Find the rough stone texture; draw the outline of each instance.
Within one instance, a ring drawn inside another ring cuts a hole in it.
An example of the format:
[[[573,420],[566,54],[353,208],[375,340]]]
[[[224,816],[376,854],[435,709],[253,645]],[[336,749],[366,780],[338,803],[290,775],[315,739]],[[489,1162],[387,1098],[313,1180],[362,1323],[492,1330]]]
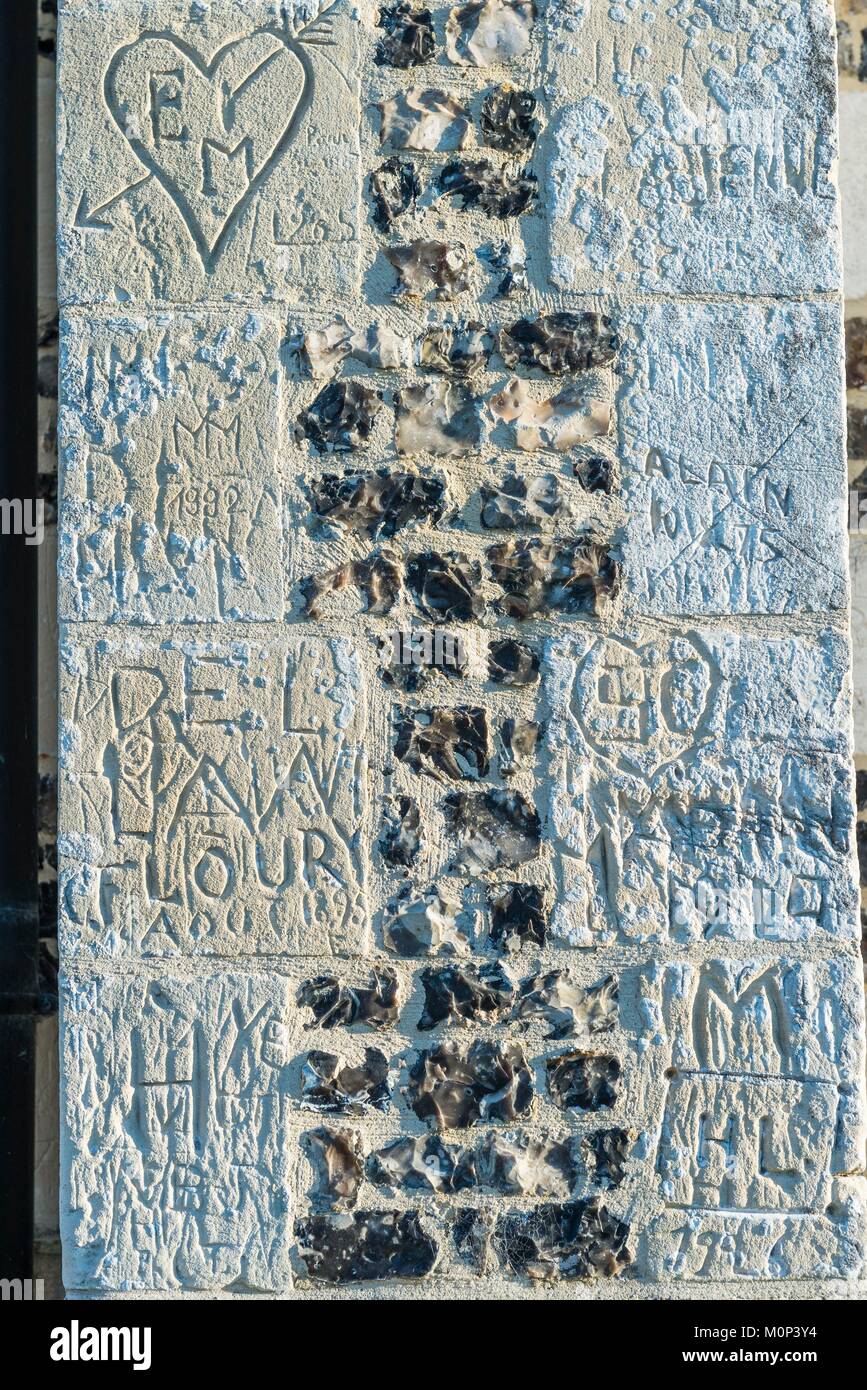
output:
[[[851,754],[832,23],[823,0],[709,6],[536,5],[510,0],[446,7],[256,0],[64,0],[60,39],[61,546],[61,909],[64,1246],[66,1286],[96,1296],[267,1294],[285,1298],[446,1296],[571,1298],[851,1296],[864,1272],[864,1057]],[[849,329],[850,377],[864,353]]]

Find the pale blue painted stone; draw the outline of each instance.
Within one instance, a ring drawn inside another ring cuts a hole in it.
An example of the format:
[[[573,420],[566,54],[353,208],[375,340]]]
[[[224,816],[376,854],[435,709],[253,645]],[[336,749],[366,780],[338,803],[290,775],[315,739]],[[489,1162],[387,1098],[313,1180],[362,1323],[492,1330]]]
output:
[[[846,476],[841,380],[842,324],[838,305],[790,303],[767,306],[679,302],[625,311],[617,428],[627,515],[624,558],[628,603],[646,614],[783,614],[847,609]]]

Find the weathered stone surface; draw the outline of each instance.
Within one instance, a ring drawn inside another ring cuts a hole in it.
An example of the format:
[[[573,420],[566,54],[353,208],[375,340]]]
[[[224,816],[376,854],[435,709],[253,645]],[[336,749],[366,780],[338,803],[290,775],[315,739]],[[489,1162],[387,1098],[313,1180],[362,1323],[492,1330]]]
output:
[[[80,1289],[281,1288],[288,1282],[293,1162],[283,1079],[287,1056],[285,983],[260,976],[219,973],[196,979],[67,976],[63,985],[62,1067],[68,1192],[64,1270],[65,1286]],[[161,1213],[158,1236],[152,1219],[155,1208]]]
[[[823,0],[660,5],[312,0],[62,0],[60,125],[62,711],[60,861],[66,1273],[69,1292],[310,1298],[547,1297],[530,1282],[564,1281],[566,1299],[776,1296],[779,1281],[835,1298],[864,1278],[864,1034],[850,746],[842,390],[830,9]],[[52,317],[46,313],[42,389],[50,445]],[[849,439],[858,474],[863,400],[851,397]],[[846,340],[853,393],[863,354],[856,321]]]
[[[623,561],[636,606],[647,613],[690,614],[779,613],[833,610],[846,606],[845,516],[841,501],[845,484],[841,460],[843,423],[839,373],[842,345],[837,308],[816,304],[783,304],[772,308],[685,305],[681,302],[638,312],[621,348],[622,392],[617,406],[624,493],[630,510]]]
[[[61,425],[64,480],[59,557],[61,617],[94,622],[162,623],[219,620],[278,620],[282,612],[284,539],[281,530],[281,489],[276,466],[278,445],[277,324],[260,314],[231,310],[221,314],[176,312],[155,316],[126,315],[77,317],[66,322],[62,337]]]
[[[60,82],[58,185],[59,292],[65,303],[193,302],[251,295],[305,304],[314,299],[333,305],[335,288],[349,295],[356,288],[360,222],[359,59],[357,21],[347,0],[289,4],[279,22],[267,0],[225,0],[202,9],[183,0],[163,0],[150,9],[128,0],[108,7],[100,0],[64,0],[62,22],[63,64],[69,78]]]
[[[840,960],[828,962],[715,960],[702,965],[647,966],[640,988],[649,1064],[664,1086],[663,1117],[656,1145],[659,1189],[670,1207],[653,1220],[647,1232],[647,1269],[651,1278],[711,1279],[723,1277],[745,1280],[856,1275],[862,1266],[863,1200],[846,1178],[854,1151],[863,1141],[863,1098],[860,1075],[861,1044],[852,1045],[851,1024],[863,1007],[860,972]],[[672,1167],[672,1146],[688,1135],[684,1170]],[[738,1138],[726,1127],[737,1116]]]
[[[610,282],[659,295],[706,292],[788,295],[840,288],[838,207],[830,177],[836,153],[833,8],[819,0],[772,0],[737,16],[730,6],[622,7],[614,24],[607,6],[564,7],[550,16],[552,30],[565,29],[551,66],[559,97],[550,113],[549,214],[550,279],[560,290],[591,290]],[[596,53],[596,63],[588,75],[588,55]]]
[[[274,636],[270,643],[191,639],[168,644],[120,634],[92,645],[72,632],[62,651],[62,696],[65,713],[60,832],[61,934],[68,955],[158,957],[265,953],[350,954],[365,948],[369,926],[367,887],[369,850],[365,682],[358,649],[345,638]]]
[[[552,775],[550,815],[554,829],[560,890],[553,923],[555,933],[576,944],[620,938],[641,941],[855,940],[857,933],[850,842],[853,815],[844,717],[848,693],[844,638],[829,630],[808,638],[744,636],[721,628],[662,634],[623,629],[618,636],[553,643],[548,656],[547,703],[553,717],[548,728]]]

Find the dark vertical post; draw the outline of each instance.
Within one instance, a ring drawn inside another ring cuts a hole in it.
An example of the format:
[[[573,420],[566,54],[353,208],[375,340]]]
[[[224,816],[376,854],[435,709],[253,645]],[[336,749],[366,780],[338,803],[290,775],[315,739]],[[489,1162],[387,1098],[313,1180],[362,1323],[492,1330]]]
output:
[[[37,599],[37,548],[11,532],[12,510],[6,507],[0,537],[0,1194],[0,1278],[27,1278],[32,1276],[35,1038],[38,961],[36,683]],[[37,15],[34,0],[0,4],[0,498],[34,505],[36,494],[36,91]]]

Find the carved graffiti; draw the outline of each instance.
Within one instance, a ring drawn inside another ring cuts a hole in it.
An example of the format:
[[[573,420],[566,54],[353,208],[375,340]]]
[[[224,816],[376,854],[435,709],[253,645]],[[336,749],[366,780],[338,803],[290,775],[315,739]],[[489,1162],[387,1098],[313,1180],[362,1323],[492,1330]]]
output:
[[[842,688],[822,657],[837,648],[838,638],[826,633],[811,652],[787,638],[769,642],[701,631],[643,641],[638,635],[551,645],[547,690],[551,710],[568,710],[567,721],[551,725],[550,740],[555,756],[551,803],[562,891],[553,921],[564,939],[585,945],[620,935],[634,940],[803,939],[817,932],[852,935],[853,885],[839,870],[846,860],[851,823],[847,754],[831,729]],[[785,695],[797,668],[816,710],[825,709],[828,739],[817,738],[807,709]],[[788,671],[785,682],[771,673]]]
[[[351,953],[364,945],[367,927],[365,706],[357,654],[345,639],[286,639],[265,651],[242,643],[186,645],[182,651],[137,650],[119,641],[88,660],[83,651],[69,654],[68,709],[83,733],[77,756],[70,761],[68,811],[77,831],[66,843],[63,897],[67,941],[94,953],[156,955],[267,951]]]

